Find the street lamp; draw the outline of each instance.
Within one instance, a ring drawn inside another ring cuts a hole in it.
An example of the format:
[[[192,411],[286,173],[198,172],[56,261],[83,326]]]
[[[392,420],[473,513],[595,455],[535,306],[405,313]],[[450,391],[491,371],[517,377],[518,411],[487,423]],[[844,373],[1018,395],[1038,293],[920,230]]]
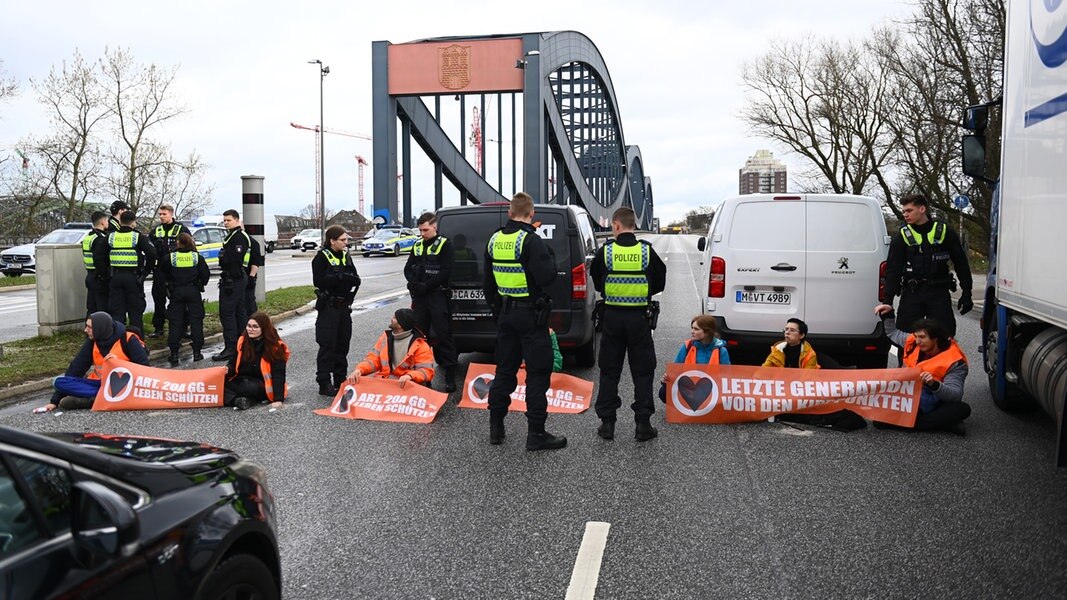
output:
[[[324,78],[330,71],[329,67],[323,65],[321,60],[316,59],[308,61],[308,64],[315,64],[319,66],[320,80],[320,106],[319,147],[319,179],[320,191],[318,211],[319,215],[320,235],[320,247],[324,246],[325,242],[325,202],[324,198],[325,194],[324,173],[324,127],[323,82]]]

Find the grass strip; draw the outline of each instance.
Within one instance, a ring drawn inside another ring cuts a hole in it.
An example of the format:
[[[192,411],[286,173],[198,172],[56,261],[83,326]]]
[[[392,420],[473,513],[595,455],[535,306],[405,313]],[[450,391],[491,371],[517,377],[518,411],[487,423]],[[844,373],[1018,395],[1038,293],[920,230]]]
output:
[[[0,277],[0,288],[28,285],[36,285],[36,276],[29,276],[23,275],[16,277]]]

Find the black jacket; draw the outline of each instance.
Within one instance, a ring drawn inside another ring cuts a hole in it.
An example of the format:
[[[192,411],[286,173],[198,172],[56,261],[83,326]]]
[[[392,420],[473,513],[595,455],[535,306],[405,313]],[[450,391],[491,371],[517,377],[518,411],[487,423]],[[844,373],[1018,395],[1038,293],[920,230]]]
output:
[[[113,326],[113,334],[106,339],[100,340],[87,339],[66,370],[65,375],[72,377],[84,377],[93,364],[93,348],[95,344],[99,349],[102,356],[106,357],[116,341],[126,336],[126,329],[123,324],[116,322]],[[125,350],[131,362],[142,365],[149,365],[149,359],[143,343],[137,338],[127,342]]]
[[[93,259],[94,267],[94,273],[98,279],[105,280],[110,277],[110,248],[107,239],[110,231],[94,229],[93,232],[94,238],[91,243],[90,248]]]
[[[665,288],[666,266],[649,243],[649,266],[645,274],[649,284],[649,296],[662,292]],[[598,293],[603,294],[608,273],[605,261],[605,253],[606,243],[598,249],[591,266],[591,274],[595,288]],[[633,232],[626,232],[619,235],[614,241],[622,246],[634,246],[641,243],[646,243],[638,240]],[[645,310],[644,306],[634,308]],[[623,308],[614,306],[611,308]]]
[[[129,232],[139,232],[138,241],[135,249],[138,255],[138,271],[146,272],[152,268],[155,264],[157,255],[155,247],[146,235],[132,227],[124,226],[117,231],[122,233]],[[108,250],[110,253],[110,244],[108,243]]]
[[[901,295],[904,285],[904,279],[907,263],[907,246],[899,229],[892,237],[887,258],[885,284],[886,303],[892,304],[894,297]],[[973,286],[973,282],[968,259],[956,232],[946,224],[946,232],[944,240],[941,244],[942,248],[948,252],[961,289],[965,296],[969,296]],[[934,225],[935,220],[929,220],[922,225],[913,225],[914,230],[925,237]],[[924,242],[924,248],[930,247]]]
[[[196,267],[172,267],[170,260],[170,255],[168,254],[167,261],[163,263],[161,271],[166,281],[171,289],[176,289],[188,287],[192,287],[203,291],[210,278],[210,271],[207,265],[207,261],[201,256],[198,260]],[[179,251],[197,253],[193,251]]]
[[[249,249],[249,238],[242,228],[238,227],[228,231],[222,248],[219,254],[219,266],[222,272],[222,279],[242,279],[246,273],[244,265],[244,255]]]
[[[441,236],[436,236],[430,241],[423,241],[424,251],[423,256],[416,256],[414,250],[409,255],[404,270],[405,279],[410,283],[421,283],[426,287],[420,292],[423,294],[448,287],[454,260],[454,251],[451,241],[446,238],[442,244],[437,255],[433,256],[426,254],[425,250],[432,246]],[[436,274],[428,274],[424,267],[433,263],[437,264]],[[408,289],[413,289],[409,284]],[[412,290],[413,295],[416,290]]]
[[[358,291],[361,281],[352,259],[344,249],[339,255],[325,248],[317,252],[312,261],[313,284],[316,289],[332,298],[342,298],[350,303]],[[325,255],[326,251],[344,260],[344,265],[339,267],[331,266]]]
[[[192,235],[192,231],[183,224],[175,221],[168,225],[160,223],[150,229],[149,238],[156,250],[157,255],[156,268],[160,270],[168,259],[169,253],[176,249],[177,237],[182,233],[187,233]],[[166,235],[162,236],[157,236],[157,231],[160,226],[164,227],[166,231]],[[173,231],[173,235],[169,234]]]
[[[547,246],[531,224],[513,220],[509,220],[505,226],[498,231],[508,234],[515,233],[521,229],[532,235],[526,236],[518,261],[524,269],[531,298],[536,298],[547,295],[544,290],[556,277],[555,261]],[[502,299],[498,291],[492,268],[492,252],[487,248],[485,253],[483,282],[486,300],[490,306],[496,307],[501,305]]]

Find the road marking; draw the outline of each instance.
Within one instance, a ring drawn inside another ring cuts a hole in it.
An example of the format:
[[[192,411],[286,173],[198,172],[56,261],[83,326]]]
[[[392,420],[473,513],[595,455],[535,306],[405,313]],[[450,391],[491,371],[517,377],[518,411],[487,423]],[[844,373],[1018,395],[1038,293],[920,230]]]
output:
[[[611,523],[601,522],[587,522],[582,542],[577,555],[573,572],[565,598],[569,600],[592,600],[594,597],[603,555]]]

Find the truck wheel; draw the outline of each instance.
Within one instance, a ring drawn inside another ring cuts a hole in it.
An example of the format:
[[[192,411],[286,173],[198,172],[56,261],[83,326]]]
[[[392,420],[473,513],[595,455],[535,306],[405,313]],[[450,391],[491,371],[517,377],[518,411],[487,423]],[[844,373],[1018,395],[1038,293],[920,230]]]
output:
[[[202,600],[221,600],[233,598],[253,598],[259,600],[277,600],[279,596],[274,577],[263,561],[249,554],[237,554],[224,559],[205,579],[198,598]]]
[[[596,365],[598,345],[596,332],[594,332],[590,340],[582,346],[576,348],[573,353],[577,366],[589,368]]]
[[[1034,408],[1034,403],[1023,391],[1020,387],[1010,382],[1005,382],[1004,395],[998,395],[996,382],[997,362],[997,352],[999,344],[998,334],[998,313],[994,304],[988,326],[984,332],[985,347],[983,365],[989,383],[990,395],[998,408],[1007,412],[1024,412]]]

